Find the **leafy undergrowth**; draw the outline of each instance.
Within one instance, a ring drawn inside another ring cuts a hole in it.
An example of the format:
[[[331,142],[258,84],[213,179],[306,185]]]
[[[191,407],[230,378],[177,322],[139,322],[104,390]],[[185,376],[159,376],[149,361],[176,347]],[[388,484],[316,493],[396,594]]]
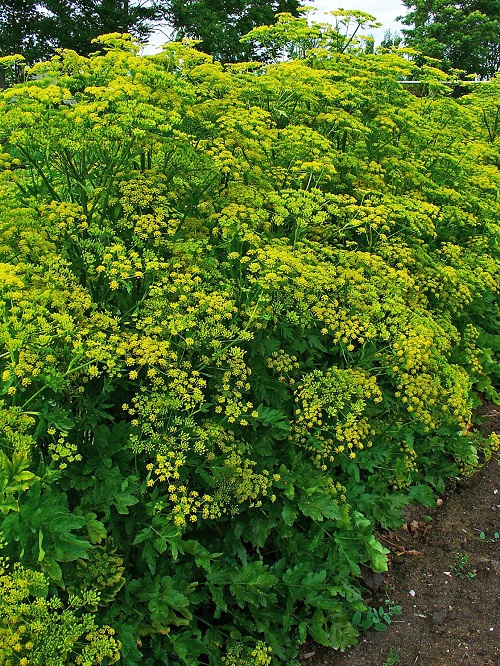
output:
[[[391,54],[378,56],[315,50],[303,60],[224,67],[185,44],[170,44],[157,56],[140,57],[128,36],[110,35],[99,39],[100,51],[86,59],[69,50],[32,69],[28,80],[1,93],[0,257],[1,303],[0,500],[3,562],[0,580],[0,658],[3,664],[95,664],[244,665],[294,664],[298,645],[309,638],[333,648],[349,647],[377,615],[364,603],[361,567],[384,572],[387,552],[374,530],[399,526],[407,503],[431,504],[449,478],[470,473],[499,446],[497,437],[483,438],[469,431],[474,386],[495,398],[498,369],[499,202],[498,80],[482,85],[459,100],[451,99],[441,73]],[[417,98],[397,82],[405,77],[427,81],[428,96]]]
[[[500,570],[500,524],[499,517],[500,469],[497,459],[492,458],[479,472],[466,479],[461,479],[438,500],[436,508],[407,507],[404,529],[381,536],[391,551],[389,572],[380,575],[372,589],[374,601],[389,599],[403,611],[396,617],[392,617],[391,627],[385,632],[368,631],[356,646],[343,653],[307,645],[303,646],[304,666],[403,666],[421,662],[435,666],[464,663],[480,666],[493,666],[498,663],[500,655],[498,636],[499,616],[497,605]],[[487,432],[500,432],[500,409],[487,401],[479,410],[486,418],[480,428]]]

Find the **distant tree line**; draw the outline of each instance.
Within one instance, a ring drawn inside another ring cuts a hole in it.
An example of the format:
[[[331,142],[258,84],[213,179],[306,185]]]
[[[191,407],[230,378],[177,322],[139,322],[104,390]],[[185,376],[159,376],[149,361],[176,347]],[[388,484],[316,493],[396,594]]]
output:
[[[152,0],[0,0],[0,56],[20,53],[29,64],[49,57],[59,48],[71,48],[85,56],[94,49],[91,40],[101,34],[113,32],[129,32],[144,43],[160,24],[168,26],[175,38],[191,38],[199,41],[198,48],[224,62],[233,62],[262,59],[263,55],[252,42],[240,43],[240,38],[257,26],[274,24],[276,13],[287,12],[297,17],[301,6],[298,0]],[[500,68],[500,0],[464,0],[460,2],[445,0],[402,0],[409,13],[402,17],[404,45],[412,47],[426,56],[441,60],[443,69],[456,68],[483,78],[491,78]],[[399,46],[401,39],[394,35],[386,35],[382,43],[383,47]]]
[[[403,0],[403,5],[409,9],[408,14],[400,18],[407,28],[403,29],[405,44],[419,50],[425,55],[441,60],[444,68],[460,68],[469,74],[475,74],[481,78],[491,78],[500,68],[500,0],[464,0],[460,2],[450,2],[450,0]]]
[[[255,27],[274,22],[275,13],[288,12],[297,17],[300,3],[296,0],[186,0],[0,0],[0,56],[20,53],[29,64],[54,55],[55,48],[70,48],[85,56],[96,48],[90,41],[99,35],[114,32],[129,32],[144,43],[161,23],[168,25],[176,38],[190,38],[200,40],[199,48],[220,60],[231,62],[258,58],[251,45],[239,43],[239,38]]]

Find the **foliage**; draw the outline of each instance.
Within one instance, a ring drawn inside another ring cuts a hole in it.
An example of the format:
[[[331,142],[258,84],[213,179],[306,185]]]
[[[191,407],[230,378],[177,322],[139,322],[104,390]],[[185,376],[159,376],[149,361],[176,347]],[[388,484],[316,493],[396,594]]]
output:
[[[98,0],[43,0],[39,2],[27,2],[23,0],[1,0],[0,5],[0,56],[19,54],[30,64],[54,55],[56,48],[69,48],[77,50],[80,55],[91,53],[96,48],[90,41],[102,34],[115,32],[130,33],[142,41],[146,41],[153,31],[154,26],[164,15],[165,3],[160,0]]]
[[[187,0],[170,0],[166,12],[169,24],[174,30],[175,37],[179,40],[186,39],[200,40],[197,48],[223,62],[236,62],[265,59],[265,55],[257,50],[249,43],[241,43],[240,38],[258,26],[273,24],[275,20],[275,14],[286,12],[296,16],[300,5],[299,0]]]
[[[24,0],[3,0],[0,3],[0,56],[10,55],[23,52],[29,60],[34,54],[38,54],[40,46],[37,42],[35,26],[39,18],[38,9],[38,3]],[[4,84],[3,77],[0,82]]]
[[[384,32],[384,36],[381,42],[380,46],[387,49],[394,48],[398,48],[402,43],[403,39],[399,32],[395,31],[393,32],[389,29]]]
[[[454,552],[453,563],[450,568],[453,575],[459,578],[466,580],[470,580],[476,576],[475,570],[471,570],[468,565],[469,561],[469,557],[467,554],[455,553]]]
[[[470,74],[475,74],[482,78],[491,78],[500,68],[500,2],[496,0],[470,0],[452,3],[447,0],[403,0],[403,5],[410,10],[406,16],[399,17],[408,28],[402,30],[406,44],[420,50],[424,55],[443,60],[444,66],[463,70]]]
[[[108,626],[98,627],[91,613],[85,612],[85,606],[99,600],[99,595],[93,590],[80,589],[78,594],[70,595],[67,606],[56,596],[48,596],[49,581],[43,573],[23,568],[17,563],[11,568],[7,558],[0,557],[0,661],[6,666],[17,664],[21,666],[66,666],[71,663],[80,666],[92,666],[96,663],[116,663],[120,657],[120,644],[114,637],[114,630]]]
[[[358,35],[359,29],[370,28],[377,28],[382,25],[371,15],[358,10],[346,10],[342,9],[324,13],[332,17],[331,21],[322,23],[309,22],[307,16],[309,9],[305,7],[298,18],[289,13],[278,14],[276,23],[270,26],[266,25],[260,25],[242,37],[241,42],[255,44],[261,54],[266,54],[264,59],[276,61],[305,58],[307,53],[314,49],[321,49],[338,53],[362,51],[373,52],[373,38]]]
[[[495,116],[500,97],[497,80],[458,101],[450,98],[439,71],[416,66],[392,53],[377,56],[317,47],[299,60],[264,66],[239,64],[225,67],[184,43],[171,43],[155,57],[139,57],[130,34],[100,37],[90,58],[69,50],[31,68],[26,82],[1,93],[0,216],[0,418],[2,529],[11,566],[1,580],[8,591],[14,576],[23,581],[19,613],[1,604],[3,628],[13,639],[40,619],[76,645],[75,662],[90,649],[88,663],[113,662],[119,642],[123,666],[294,664],[298,644],[309,638],[341,650],[354,643],[360,629],[386,617],[364,603],[360,565],[383,572],[387,553],[375,536],[375,528],[401,525],[401,510],[409,501],[430,504],[448,479],[477,468],[481,441],[468,433],[475,385],[495,396],[498,383],[499,158]],[[396,81],[416,74],[429,82],[430,97],[414,97]]]
[[[400,662],[398,651],[392,648],[390,648],[386,658],[384,662],[383,666],[399,666]]]
[[[393,616],[398,616],[402,614],[402,607],[396,604],[390,599],[385,599],[385,605],[382,605],[377,608],[370,608],[362,620],[360,612],[354,618],[355,622],[357,620],[361,628],[365,630],[372,628],[377,631],[385,631],[392,622]]]

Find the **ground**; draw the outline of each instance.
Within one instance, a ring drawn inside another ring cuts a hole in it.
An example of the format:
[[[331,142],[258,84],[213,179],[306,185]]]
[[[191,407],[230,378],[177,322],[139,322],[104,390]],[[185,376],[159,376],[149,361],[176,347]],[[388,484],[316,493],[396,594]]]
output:
[[[359,646],[342,653],[308,644],[302,652],[302,666],[500,666],[500,502],[500,468],[497,458],[493,458],[475,476],[457,482],[432,509],[409,507],[405,529],[379,535],[382,542],[391,551],[389,572],[385,575],[366,574],[365,584],[372,594],[372,603],[378,605],[387,599],[402,607],[402,615],[393,615],[391,626],[384,632],[370,631],[360,638]],[[482,426],[485,432],[500,432],[500,407],[484,403],[482,410],[485,420]]]

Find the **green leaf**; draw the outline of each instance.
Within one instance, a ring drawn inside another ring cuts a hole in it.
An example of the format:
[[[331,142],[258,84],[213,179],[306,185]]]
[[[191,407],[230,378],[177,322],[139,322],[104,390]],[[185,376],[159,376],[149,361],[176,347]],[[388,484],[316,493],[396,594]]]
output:
[[[175,654],[182,662],[188,666],[199,666],[200,662],[199,657],[203,654],[207,654],[207,648],[200,637],[202,633],[198,631],[194,632],[185,630],[183,632],[174,634],[174,633],[169,634],[169,638],[174,648]]]
[[[62,580],[62,571],[59,565],[54,559],[49,557],[45,557],[41,563],[41,568],[44,573],[52,580],[57,582]]]
[[[369,536],[365,543],[370,556],[370,565],[374,572],[382,572],[387,571],[388,567],[387,560],[387,555],[390,551],[384,547],[377,541],[373,535],[369,535]]]
[[[43,538],[43,534],[42,530],[38,530],[38,548],[39,554],[37,560],[39,563],[42,562],[45,556],[45,551],[44,551],[42,546]]]
[[[150,572],[153,576],[156,572],[157,568],[157,556],[158,552],[155,547],[154,544],[149,541],[146,541],[141,551],[141,555],[146,562]]]
[[[137,534],[132,543],[132,545],[136,545],[142,543],[151,537],[153,532],[151,528],[150,527],[146,527],[141,530]]]
[[[262,423],[269,425],[284,431],[289,431],[289,420],[285,413],[279,410],[266,407],[261,403],[257,408],[258,416],[258,420]]]
[[[299,512],[294,508],[292,504],[286,503],[283,508],[282,513],[282,518],[286,525],[292,526],[296,519]]]
[[[139,499],[131,494],[127,492],[123,492],[116,495],[113,502],[119,514],[126,515],[129,513],[129,507],[130,507],[138,503]]]
[[[323,352],[327,352],[328,351],[324,345],[319,337],[315,335],[308,335],[306,338],[310,346]]]
[[[302,581],[302,585],[306,588],[313,588],[322,587],[325,581],[327,574],[326,570],[322,570],[317,572],[309,572]]]
[[[430,507],[435,505],[435,496],[432,488],[427,485],[423,484],[417,484],[409,488],[408,495],[408,502],[422,505],[426,507]]]
[[[100,543],[106,538],[107,534],[106,528],[103,523],[96,518],[95,514],[90,514],[89,518],[86,525],[88,535],[91,543],[96,544]]]
[[[41,414],[47,422],[56,428],[61,431],[68,431],[72,429],[75,424],[74,420],[70,417],[70,413],[64,409],[60,409],[52,405],[44,404]]]
[[[279,578],[269,572],[269,567],[260,561],[254,561],[236,570],[230,570],[213,565],[208,576],[211,584],[225,585],[229,582],[229,589],[231,593],[241,607],[246,603],[261,606],[266,604],[275,597],[270,591],[276,584]]]
[[[333,500],[325,495],[315,494],[309,498],[298,501],[298,507],[303,514],[313,519],[314,520],[321,521],[325,518],[332,519],[341,519],[341,511],[337,504],[335,504]]]
[[[196,565],[203,568],[206,571],[210,571],[212,559],[213,560],[221,557],[222,553],[212,553],[205,548],[197,541],[194,540],[184,541],[182,545],[185,552],[194,556]]]

